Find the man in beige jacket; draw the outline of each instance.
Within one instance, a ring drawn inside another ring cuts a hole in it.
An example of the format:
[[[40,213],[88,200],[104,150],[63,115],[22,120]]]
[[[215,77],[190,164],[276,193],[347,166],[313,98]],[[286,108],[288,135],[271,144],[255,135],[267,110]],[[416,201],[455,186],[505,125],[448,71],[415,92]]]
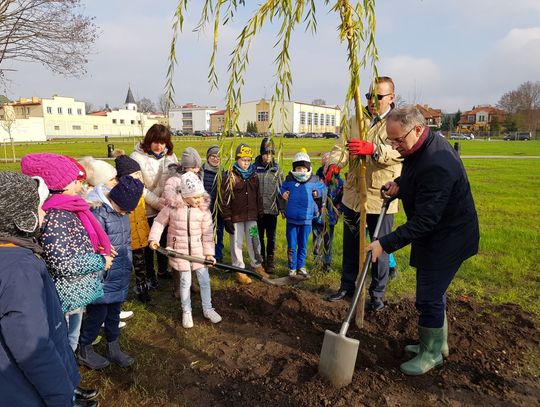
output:
[[[395,95],[393,80],[388,77],[378,77],[367,95],[368,109],[372,116],[366,141],[360,140],[360,132],[355,118],[351,118],[351,136],[346,150],[341,144],[333,147],[329,161],[330,169],[334,170],[349,165],[349,171],[344,187],[342,206],[344,217],[343,252],[341,285],[338,291],[328,296],[328,300],[337,301],[353,294],[359,269],[359,218],[361,207],[360,183],[358,177],[360,158],[366,156],[367,214],[366,219],[370,238],[373,234],[382,205],[379,188],[400,175],[401,169],[401,155],[391,147],[386,134],[386,116],[394,106]],[[365,309],[379,311],[384,308],[383,298],[389,275],[388,255],[384,253],[373,266],[371,271],[370,298]],[[378,236],[384,236],[392,231],[393,215],[398,211],[398,204],[395,200],[390,206]]]

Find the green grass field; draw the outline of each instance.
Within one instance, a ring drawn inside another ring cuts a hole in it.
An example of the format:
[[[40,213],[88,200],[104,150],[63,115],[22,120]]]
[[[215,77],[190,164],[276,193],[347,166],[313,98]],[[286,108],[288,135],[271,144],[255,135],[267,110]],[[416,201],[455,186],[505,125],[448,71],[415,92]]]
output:
[[[468,295],[479,299],[497,303],[508,302],[516,303],[539,317],[540,313],[540,249],[540,226],[536,219],[540,200],[540,159],[503,159],[465,158],[464,163],[469,175],[480,220],[481,234],[480,253],[463,265],[450,289],[451,293]],[[487,141],[474,140],[461,142],[462,155],[540,156],[540,141],[521,142]],[[104,157],[107,150],[105,141],[69,140],[65,142],[21,144],[16,146],[17,158],[31,152],[45,151],[61,153],[79,157],[85,155]],[[407,266],[409,247],[395,253],[400,271],[398,279],[390,282],[388,289],[388,297],[395,298],[414,294],[415,275],[413,269]],[[336,140],[305,139],[283,139],[283,150],[286,158],[302,147],[306,147],[314,163],[314,167],[318,167],[320,154],[330,149]],[[336,288],[339,283],[339,272],[341,257],[342,226],[340,222],[336,227],[333,268],[337,271],[325,275],[315,272],[314,278],[309,281],[309,286],[315,289],[321,286]],[[195,147],[203,157],[207,147],[217,142],[211,139],[175,138],[175,150],[179,155],[186,146]],[[278,230],[277,257],[283,273],[286,269],[285,221],[280,220]],[[111,143],[130,154],[137,140],[111,139]],[[19,163],[0,164],[0,170],[20,170]],[[260,139],[243,139],[258,152]],[[230,280],[216,279],[216,289],[223,285],[234,284]],[[404,216],[401,212],[396,218],[396,226],[404,221]],[[284,160],[284,168],[288,171],[289,161]],[[311,256],[307,266],[313,267],[313,260]],[[0,150],[1,158],[5,151]]]

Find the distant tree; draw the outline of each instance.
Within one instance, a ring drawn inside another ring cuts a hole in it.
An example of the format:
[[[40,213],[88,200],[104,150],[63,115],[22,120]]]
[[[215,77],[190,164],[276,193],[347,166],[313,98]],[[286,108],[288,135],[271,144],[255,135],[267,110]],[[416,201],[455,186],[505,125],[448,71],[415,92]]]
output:
[[[501,127],[498,117],[499,116],[493,116],[490,123],[490,132],[494,135],[499,135]]]
[[[507,115],[504,122],[503,121],[503,126],[507,132],[513,132],[518,130],[517,124],[515,119],[511,114]]]
[[[247,123],[246,132],[251,133],[257,133],[257,125],[255,121],[252,122],[248,121]]]
[[[455,128],[458,124],[461,118],[461,114],[462,114],[460,110],[458,109],[459,110],[455,113],[453,121],[453,127]],[[452,130],[454,130],[453,128]]]
[[[521,84],[517,89],[507,92],[502,96],[497,105],[500,108],[511,114],[515,114],[523,116],[521,120],[523,122],[523,126],[529,131],[535,130],[538,124],[537,121],[538,110],[540,109],[540,81],[534,82],[528,81]]]
[[[166,94],[161,94],[159,97],[157,107],[158,105],[159,110],[166,116],[168,116],[169,106],[169,102],[168,98]]]
[[[94,111],[94,107],[92,103],[88,102],[85,102],[85,110],[87,114],[88,114]]]
[[[137,107],[139,112],[147,113],[156,111],[156,108],[153,102],[148,98],[142,97],[139,101],[135,102],[137,103]]]
[[[12,128],[16,121],[16,114],[14,108],[10,105],[5,104],[0,107],[1,111],[0,120],[0,125],[8,134],[9,139],[11,144],[12,154],[12,161],[16,163],[15,149],[14,144],[14,140],[12,134]]]
[[[394,100],[394,103],[395,107],[401,107],[407,104],[407,101],[399,94],[397,94]]]
[[[4,72],[10,70],[1,68],[3,62],[8,60],[37,62],[42,64],[54,72],[59,74],[79,76],[86,73],[87,57],[98,33],[93,17],[88,17],[79,13],[81,0],[0,0],[0,72],[2,72],[0,79],[5,78]]]
[[[321,98],[316,98],[318,99],[314,99],[312,102],[313,105],[326,105],[326,101],[325,100]]]
[[[451,113],[453,114],[443,114],[442,119],[441,126],[441,130],[444,131],[454,131],[455,126],[454,123],[455,114]]]

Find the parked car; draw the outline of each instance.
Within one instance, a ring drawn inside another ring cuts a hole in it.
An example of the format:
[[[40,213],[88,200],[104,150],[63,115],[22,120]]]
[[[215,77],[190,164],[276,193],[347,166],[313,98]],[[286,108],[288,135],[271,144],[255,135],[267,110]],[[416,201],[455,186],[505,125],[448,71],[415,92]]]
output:
[[[509,133],[502,138],[506,141],[510,141],[514,140],[521,141],[529,141],[531,138],[531,133],[529,132],[519,132],[515,133]]]
[[[296,133],[288,132],[290,133],[285,133],[283,136],[286,138],[299,138],[299,135]]]
[[[320,138],[322,134],[313,132],[308,132],[303,135],[303,137],[308,138]]]
[[[327,139],[332,138],[336,138],[340,137],[335,133],[329,132],[324,132],[322,136]]]
[[[470,135],[466,134],[463,134],[453,133],[451,134],[450,135],[450,139],[453,140],[471,140],[471,139]]]

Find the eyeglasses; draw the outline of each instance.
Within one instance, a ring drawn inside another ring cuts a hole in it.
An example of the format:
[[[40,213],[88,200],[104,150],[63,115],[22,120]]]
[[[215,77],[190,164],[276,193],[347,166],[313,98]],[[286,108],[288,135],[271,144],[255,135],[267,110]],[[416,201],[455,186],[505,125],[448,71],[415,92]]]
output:
[[[391,145],[402,145],[406,138],[411,132],[413,130],[416,128],[416,125],[408,131],[405,135],[398,139],[393,140],[389,139],[387,140],[389,141]]]
[[[379,101],[381,100],[385,97],[391,95],[391,93],[389,94],[379,94],[375,95],[374,93],[366,93],[365,96],[367,100],[370,100],[376,96]]]

